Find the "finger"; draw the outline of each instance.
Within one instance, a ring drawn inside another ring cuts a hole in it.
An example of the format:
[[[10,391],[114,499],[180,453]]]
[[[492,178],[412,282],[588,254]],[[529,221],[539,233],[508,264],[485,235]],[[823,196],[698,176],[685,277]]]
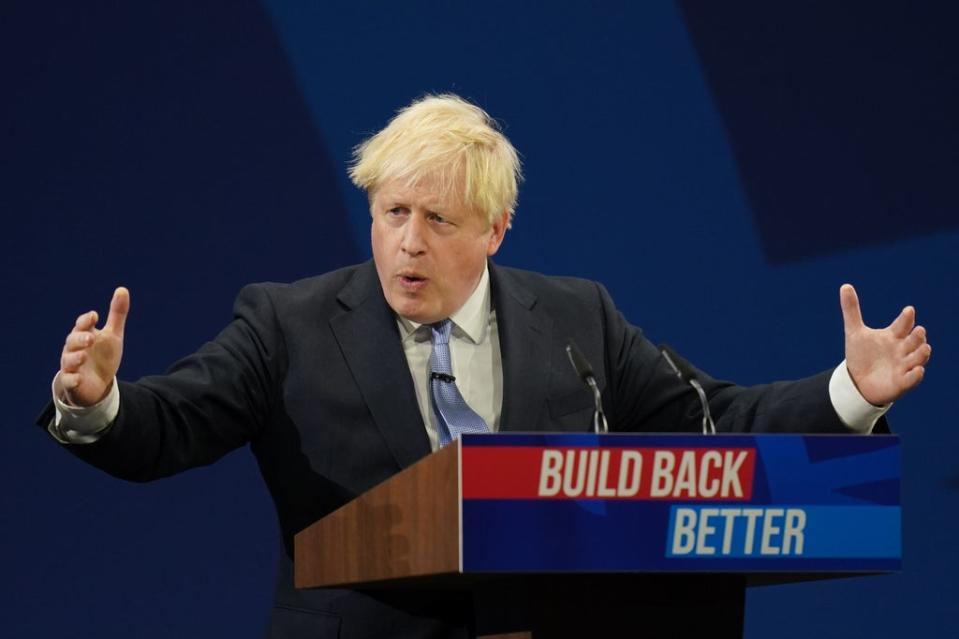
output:
[[[853,330],[863,327],[863,322],[858,297],[854,288],[851,284],[843,284],[840,289],[840,301],[844,322],[844,326],[847,331]]]
[[[111,301],[110,308],[106,324],[103,330],[109,330],[121,337],[123,336],[126,321],[130,307],[130,298],[129,291],[124,287],[118,287],[115,291]]]
[[[78,371],[79,367],[83,364],[86,359],[86,351],[81,350],[76,352],[64,353],[61,359],[61,371],[69,373],[74,373]]]
[[[915,324],[915,308],[907,305],[889,327],[896,337],[904,337],[909,334]]]
[[[906,356],[903,360],[903,369],[908,371],[917,366],[925,365],[928,361],[931,355],[931,346],[928,344],[923,344]]]
[[[903,352],[909,353],[911,352],[927,341],[927,337],[925,327],[919,326],[912,330],[912,331],[905,339],[903,343]]]
[[[65,390],[69,391],[78,388],[80,381],[80,373],[61,373],[60,378],[60,382]]]
[[[84,349],[92,345],[94,341],[94,336],[92,332],[88,331],[79,331],[75,330],[66,337],[64,352],[70,352]]]
[[[917,366],[906,373],[904,377],[904,382],[905,390],[908,390],[916,386],[924,378],[925,368],[922,366]]]
[[[80,330],[89,330],[96,326],[98,319],[98,315],[96,311],[90,311],[78,316],[74,327]]]

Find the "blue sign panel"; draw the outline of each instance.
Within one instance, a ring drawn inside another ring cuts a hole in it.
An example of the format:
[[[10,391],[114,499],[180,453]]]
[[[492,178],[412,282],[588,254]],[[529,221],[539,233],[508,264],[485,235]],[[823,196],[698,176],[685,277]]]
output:
[[[899,487],[900,448],[897,436],[791,435],[603,435],[501,434],[463,436],[462,450],[463,571],[468,572],[558,571],[755,572],[872,572],[901,569],[901,517]]]

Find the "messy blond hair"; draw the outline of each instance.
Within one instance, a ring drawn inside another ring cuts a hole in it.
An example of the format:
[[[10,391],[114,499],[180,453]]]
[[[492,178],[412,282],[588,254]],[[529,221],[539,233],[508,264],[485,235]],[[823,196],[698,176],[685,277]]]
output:
[[[518,182],[522,179],[520,163],[516,150],[500,130],[498,124],[481,108],[453,94],[426,95],[399,111],[385,128],[355,147],[348,174],[355,185],[367,191],[371,200],[376,189],[387,181],[401,179],[414,186],[427,177],[447,195],[460,196],[465,204],[484,215],[490,225],[507,210],[511,224],[517,200]]]

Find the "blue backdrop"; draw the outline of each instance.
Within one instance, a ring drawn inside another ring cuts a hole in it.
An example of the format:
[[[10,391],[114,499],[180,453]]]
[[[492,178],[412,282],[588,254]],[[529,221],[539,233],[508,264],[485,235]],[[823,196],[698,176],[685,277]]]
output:
[[[474,100],[497,117],[524,158],[526,177],[515,224],[497,260],[508,265],[602,280],[625,313],[656,341],[669,341],[712,374],[748,383],[806,375],[837,364],[843,353],[837,287],[846,280],[857,284],[868,324],[885,324],[908,302],[916,305],[935,349],[927,380],[891,412],[892,427],[903,436],[904,570],[900,575],[764,588],[748,593],[747,637],[931,636],[954,627],[959,593],[957,435],[946,408],[957,387],[959,306],[954,281],[959,272],[959,125],[959,51],[952,3],[587,2],[533,3],[205,1],[159,3],[6,2],[0,12],[2,167],[4,341],[1,378],[7,395],[0,463],[0,632],[9,637],[260,636],[265,626],[278,538],[271,505],[246,449],[214,465],[148,486],[122,483],[85,466],[54,445],[32,422],[46,401],[63,340],[77,313],[105,307],[115,284],[128,285],[133,295],[122,378],[157,372],[216,333],[229,320],[232,297],[247,281],[295,279],[369,257],[366,198],[350,186],[343,170],[352,146],[384,124],[394,110],[427,91],[452,91]]]

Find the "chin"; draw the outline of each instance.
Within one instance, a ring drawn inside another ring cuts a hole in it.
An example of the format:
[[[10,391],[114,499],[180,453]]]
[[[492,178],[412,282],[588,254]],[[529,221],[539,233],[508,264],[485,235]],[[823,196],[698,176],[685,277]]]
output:
[[[421,324],[426,324],[438,321],[434,316],[422,303],[416,300],[412,300],[401,298],[397,304],[390,304],[394,312],[411,321]]]
[[[434,314],[430,314],[422,311],[418,312],[413,311],[408,313],[401,313],[402,316],[410,320],[419,324],[431,324],[445,318]]]

